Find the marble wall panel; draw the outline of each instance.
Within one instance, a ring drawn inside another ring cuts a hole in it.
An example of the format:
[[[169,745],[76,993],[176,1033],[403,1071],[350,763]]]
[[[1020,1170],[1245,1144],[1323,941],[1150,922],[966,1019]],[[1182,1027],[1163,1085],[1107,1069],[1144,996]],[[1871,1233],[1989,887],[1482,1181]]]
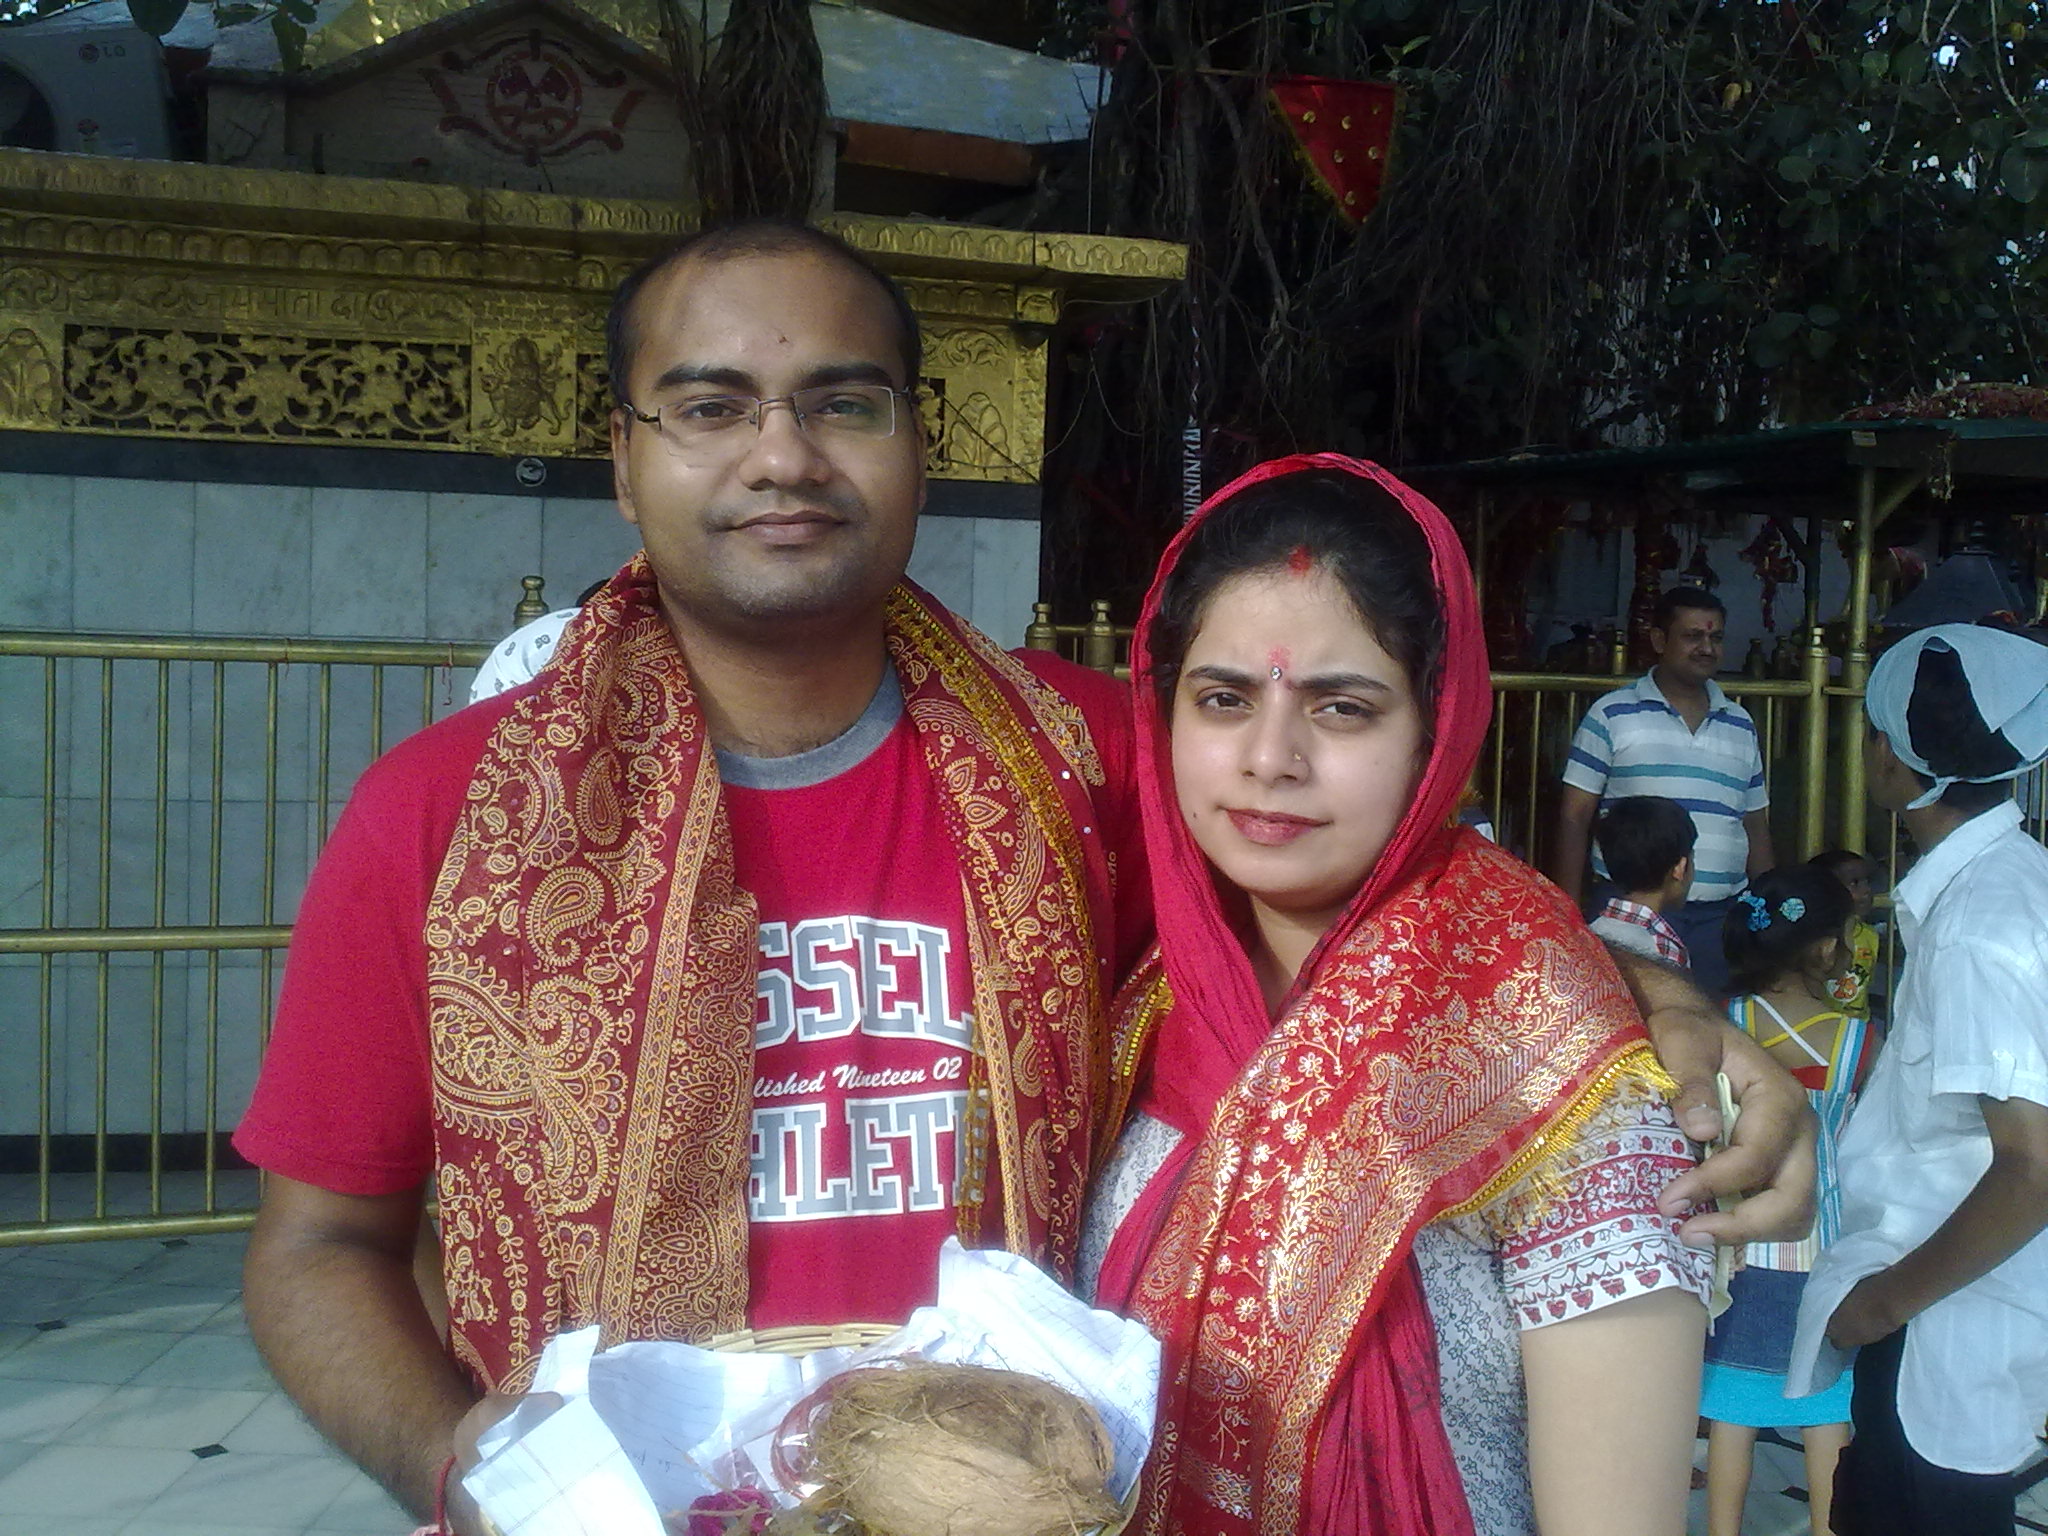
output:
[[[41,926],[45,878],[43,863],[45,804],[40,796],[0,795],[0,928],[32,928]],[[9,1059],[0,1050],[0,1060]]]
[[[638,529],[624,520],[612,500],[552,498],[543,501],[542,564],[536,573],[546,578],[545,599],[550,608],[568,607],[590,583],[610,578],[641,547]]]
[[[70,719],[70,675],[76,663],[32,657],[0,657],[0,794],[32,795],[43,792],[48,771],[55,770],[55,785],[69,783]],[[57,752],[53,763],[45,752],[52,735],[46,723],[47,692],[54,681],[57,722],[54,734]]]
[[[322,636],[393,639],[426,638],[427,492],[320,488],[314,492],[311,505],[311,633]]]
[[[307,487],[202,483],[195,487],[196,557],[193,626],[197,633],[227,635],[301,635],[313,633],[312,526],[315,491]]]
[[[188,908],[194,923],[210,922],[215,909],[213,874],[217,857],[219,870],[218,921],[230,925],[257,925],[286,921],[284,914],[295,910],[314,856],[310,807],[304,801],[285,801],[271,807],[259,802],[223,801],[217,824],[211,803],[195,803],[187,809],[190,854],[184,866]],[[266,907],[266,858],[270,872]]]
[[[193,484],[79,477],[74,484],[72,619],[77,630],[137,634],[188,634],[193,626],[196,496]]]
[[[974,583],[970,619],[1007,649],[1021,647],[1038,592],[1040,526],[1034,521],[1015,519],[973,519]]]
[[[426,577],[428,634],[434,638],[494,642],[515,626],[514,611],[522,594],[521,577],[542,572],[542,528],[545,503],[538,499],[474,494],[434,494],[429,497]]]
[[[221,794],[232,800],[259,800],[270,794],[283,798],[305,798],[313,778],[311,737],[319,689],[320,664],[237,663],[223,666],[217,693],[212,665],[194,668],[190,715],[198,763],[193,774],[194,796],[211,795],[215,721],[220,731]]]
[[[0,628],[72,629],[74,480],[67,476],[0,473],[0,545],[8,554],[0,563]]]
[[[244,1113],[256,1080],[266,1019],[273,1017],[281,965],[263,967],[254,956],[225,957],[210,977],[204,967],[195,967],[189,985],[191,1026],[184,1040],[184,1091],[181,1105],[184,1129],[233,1128]],[[207,1094],[207,1053],[210,1047],[216,1057],[211,1105]],[[217,1022],[210,1043],[205,1023],[210,1004]]]
[[[908,576],[953,611],[964,616],[972,612],[974,593],[974,520],[926,516],[919,519],[915,542],[907,571]]]
[[[90,927],[153,927],[160,879],[164,895],[165,922],[173,926],[195,918],[188,894],[191,883],[188,872],[196,852],[190,838],[191,818],[184,802],[170,802],[160,809],[153,800],[117,799],[110,802],[74,798],[58,806],[58,857],[64,862],[57,905],[59,925]],[[107,851],[103,902],[101,850]]]
[[[42,968],[35,957],[0,957],[0,1060],[8,1063],[8,1090],[0,1093],[0,1135],[27,1135],[36,1132],[39,1117],[36,1082],[39,1074],[39,1043],[42,1002]]]
[[[52,1065],[53,1131],[57,1134],[88,1134],[103,1125],[110,1132],[146,1132],[150,1127],[155,1078],[151,1050],[152,1019],[157,1016],[157,971],[149,955],[120,955],[106,958],[79,956],[61,968],[63,1002]],[[170,968],[166,965],[161,1010],[166,1050],[183,1043],[185,989],[172,985]]]
[[[122,659],[110,664],[86,657],[58,660],[65,704],[59,719],[69,729],[62,748],[69,792],[75,796],[96,797],[108,781],[116,797],[148,797],[156,795],[160,772],[165,793],[175,799],[192,794],[194,733],[191,706],[196,674],[211,671],[188,662]],[[109,724],[112,736],[102,737]]]

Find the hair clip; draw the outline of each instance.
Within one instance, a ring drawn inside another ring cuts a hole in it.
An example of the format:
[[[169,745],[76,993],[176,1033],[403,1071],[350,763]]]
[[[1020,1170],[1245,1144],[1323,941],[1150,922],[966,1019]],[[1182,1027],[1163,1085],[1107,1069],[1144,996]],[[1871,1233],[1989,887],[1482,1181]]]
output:
[[[1768,909],[1763,899],[1752,892],[1744,892],[1737,899],[1739,903],[1749,910],[1745,920],[1747,928],[1753,932],[1763,930],[1769,926],[1771,919]]]
[[[1795,896],[1787,898],[1779,904],[1778,914],[1790,922],[1797,922],[1805,915],[1806,906],[1802,899]]]

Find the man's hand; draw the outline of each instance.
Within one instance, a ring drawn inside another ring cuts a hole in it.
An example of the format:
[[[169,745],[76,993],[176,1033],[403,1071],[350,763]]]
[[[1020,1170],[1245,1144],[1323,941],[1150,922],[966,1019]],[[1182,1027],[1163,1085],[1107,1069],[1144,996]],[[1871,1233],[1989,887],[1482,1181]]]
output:
[[[1662,1066],[1679,1082],[1672,1106],[1681,1128],[1694,1140],[1708,1142],[1722,1135],[1716,1075],[1726,1073],[1741,1115],[1729,1145],[1672,1182],[1660,1198],[1660,1210],[1672,1217],[1725,1196],[1748,1196],[1732,1211],[1707,1210],[1684,1221],[1680,1237],[1696,1246],[1799,1240],[1810,1230],[1814,1214],[1815,1126],[1807,1096],[1795,1079],[1744,1033],[1732,1027],[1686,976],[1649,958],[1620,950],[1611,950],[1642,1012]]]
[[[564,1399],[553,1393],[520,1394],[492,1392],[476,1403],[456,1426],[453,1438],[455,1465],[448,1478],[445,1493],[447,1524],[454,1536],[483,1536],[490,1529],[473,1499],[460,1480],[482,1462],[477,1441],[490,1428],[526,1404],[538,1409],[536,1420],[562,1406]]]
[[[1896,1331],[1909,1320],[1898,1308],[1889,1279],[1891,1270],[1881,1270],[1863,1278],[1840,1303],[1826,1325],[1826,1335],[1829,1341],[1840,1349],[1852,1349],[1876,1342]]]

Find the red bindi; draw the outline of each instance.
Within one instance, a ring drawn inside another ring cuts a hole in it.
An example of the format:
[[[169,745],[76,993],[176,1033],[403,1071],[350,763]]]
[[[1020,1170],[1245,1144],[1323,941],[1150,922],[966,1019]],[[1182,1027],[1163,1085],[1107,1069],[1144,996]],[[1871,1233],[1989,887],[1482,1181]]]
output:
[[[1290,573],[1298,577],[1308,575],[1314,567],[1314,557],[1306,545],[1297,545],[1290,553],[1287,560],[1287,566]]]
[[[1275,680],[1280,680],[1290,664],[1290,654],[1285,647],[1275,647],[1269,652],[1268,663],[1271,677]]]

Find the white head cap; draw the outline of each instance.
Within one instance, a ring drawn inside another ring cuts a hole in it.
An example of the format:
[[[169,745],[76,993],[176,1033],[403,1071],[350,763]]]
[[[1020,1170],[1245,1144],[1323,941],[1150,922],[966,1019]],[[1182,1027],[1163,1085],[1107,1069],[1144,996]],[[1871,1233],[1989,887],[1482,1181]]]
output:
[[[1914,810],[1932,804],[1955,782],[1994,782],[2019,776],[2048,757],[2048,647],[2006,631],[1964,624],[1944,624],[1914,632],[1885,652],[1870,673],[1865,703],[1872,725],[1885,735],[1900,761],[1936,783],[1908,806]],[[1922,741],[1916,746],[1907,720],[1923,655],[1931,649],[1956,655],[1973,703],[1984,724],[2019,756],[2016,766],[1986,775],[1946,774],[1930,764],[1928,753],[1941,754],[1941,743]]]

